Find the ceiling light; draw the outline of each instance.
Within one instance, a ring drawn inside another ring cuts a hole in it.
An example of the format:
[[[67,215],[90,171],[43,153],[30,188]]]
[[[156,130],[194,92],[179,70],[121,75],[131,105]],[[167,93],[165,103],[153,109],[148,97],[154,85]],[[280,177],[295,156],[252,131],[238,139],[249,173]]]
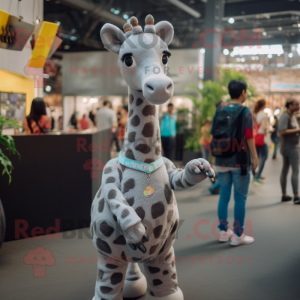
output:
[[[85,104],[87,102],[87,98],[83,98],[82,102],[83,101]]]
[[[228,23],[233,24],[235,22],[234,17],[233,19],[232,17],[228,19]]]
[[[265,36],[268,34],[264,31],[262,34]]]
[[[223,52],[224,55],[228,55],[229,54],[229,50],[228,49],[224,49]]]
[[[37,18],[36,20],[36,24],[39,24],[40,23],[40,19]]]
[[[114,10],[114,14],[119,14],[120,12],[120,10]]]
[[[293,57],[293,53],[290,53],[289,52],[288,57],[292,58]]]
[[[61,22],[60,21],[56,21],[56,24],[61,25]]]
[[[282,29],[282,27],[278,27],[278,30],[281,31]]]
[[[272,58],[272,54],[268,54],[267,56],[269,59]]]
[[[51,86],[47,85],[45,89],[47,91],[45,92],[50,92],[52,90]]]
[[[129,17],[127,14],[124,14],[123,17],[126,21]]]
[[[112,7],[110,11],[113,12],[116,10],[113,8]]]
[[[204,54],[205,53],[205,49],[203,47],[201,50],[200,48],[200,53]]]

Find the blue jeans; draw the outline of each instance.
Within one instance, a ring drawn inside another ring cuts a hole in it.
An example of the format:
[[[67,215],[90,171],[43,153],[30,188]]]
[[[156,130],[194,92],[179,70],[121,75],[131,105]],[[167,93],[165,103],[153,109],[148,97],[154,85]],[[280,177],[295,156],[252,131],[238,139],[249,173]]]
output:
[[[271,135],[271,139],[274,144],[274,148],[273,157],[271,158],[275,159],[277,155],[277,152],[279,143],[279,139],[276,135],[276,137],[272,137]]]
[[[235,201],[234,212],[234,233],[239,236],[241,236],[243,232],[244,228],[244,223],[246,208],[246,201],[247,199],[250,180],[250,169],[247,170],[247,174],[241,177],[241,169],[237,169],[224,172],[218,172],[218,181],[220,185],[220,196],[218,208],[218,215],[220,223],[218,227],[222,230],[227,231],[228,227],[228,205],[231,197],[232,185],[234,186],[234,197]]]
[[[219,189],[220,188],[220,184],[218,179],[209,189],[212,191],[216,190],[214,189]]]
[[[254,178],[260,178],[262,172],[266,161],[268,156],[268,147],[266,143],[262,146],[256,146],[256,149],[259,160],[259,163],[258,172],[254,174],[254,173],[252,174],[256,177]]]

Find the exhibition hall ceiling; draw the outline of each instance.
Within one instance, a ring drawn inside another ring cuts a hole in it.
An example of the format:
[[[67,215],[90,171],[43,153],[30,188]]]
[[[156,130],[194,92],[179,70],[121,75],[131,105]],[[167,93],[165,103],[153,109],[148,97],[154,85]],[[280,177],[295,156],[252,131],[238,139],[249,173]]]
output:
[[[147,14],[152,14],[157,22],[164,20],[171,22],[175,29],[175,39],[170,48],[184,48],[201,47],[200,35],[205,28],[206,0],[118,0],[44,0],[44,20],[60,23],[60,33],[63,40],[61,51],[71,52],[76,51],[98,51],[104,49],[99,36],[99,32],[104,23],[109,22],[121,27],[129,16],[137,16],[142,27]],[[259,32],[262,44],[295,44],[300,43],[300,0],[253,0],[249,1],[241,0],[224,0],[223,28],[231,28],[240,36],[242,30],[246,30],[250,38],[254,32]],[[229,35],[226,43],[230,44],[233,37]]]

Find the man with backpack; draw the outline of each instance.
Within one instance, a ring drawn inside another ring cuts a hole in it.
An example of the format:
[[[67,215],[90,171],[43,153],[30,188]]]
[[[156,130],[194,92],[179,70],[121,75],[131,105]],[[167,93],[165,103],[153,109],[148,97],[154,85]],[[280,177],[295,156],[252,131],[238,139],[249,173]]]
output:
[[[246,208],[246,203],[250,181],[250,170],[256,168],[258,164],[258,160],[253,135],[253,119],[252,114],[249,108],[242,105],[246,99],[247,84],[241,80],[232,80],[228,86],[229,93],[231,98],[230,102],[224,103],[219,106],[213,119],[211,134],[213,137],[211,144],[212,155],[216,156],[216,168],[220,185],[220,196],[218,208],[220,235],[219,242],[226,242],[231,241],[230,245],[235,246],[253,243],[254,241],[253,237],[246,236],[244,232],[244,224]],[[231,197],[232,185],[234,186],[234,196],[235,200],[233,232],[229,229],[228,222],[228,205]]]

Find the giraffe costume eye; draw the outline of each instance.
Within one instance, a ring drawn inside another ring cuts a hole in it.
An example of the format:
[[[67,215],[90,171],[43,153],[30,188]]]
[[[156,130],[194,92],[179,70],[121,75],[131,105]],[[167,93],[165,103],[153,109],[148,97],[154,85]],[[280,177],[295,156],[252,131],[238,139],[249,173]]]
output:
[[[136,65],[136,63],[133,57],[131,56],[127,56],[126,58],[125,56],[124,63],[127,67],[135,67]]]

